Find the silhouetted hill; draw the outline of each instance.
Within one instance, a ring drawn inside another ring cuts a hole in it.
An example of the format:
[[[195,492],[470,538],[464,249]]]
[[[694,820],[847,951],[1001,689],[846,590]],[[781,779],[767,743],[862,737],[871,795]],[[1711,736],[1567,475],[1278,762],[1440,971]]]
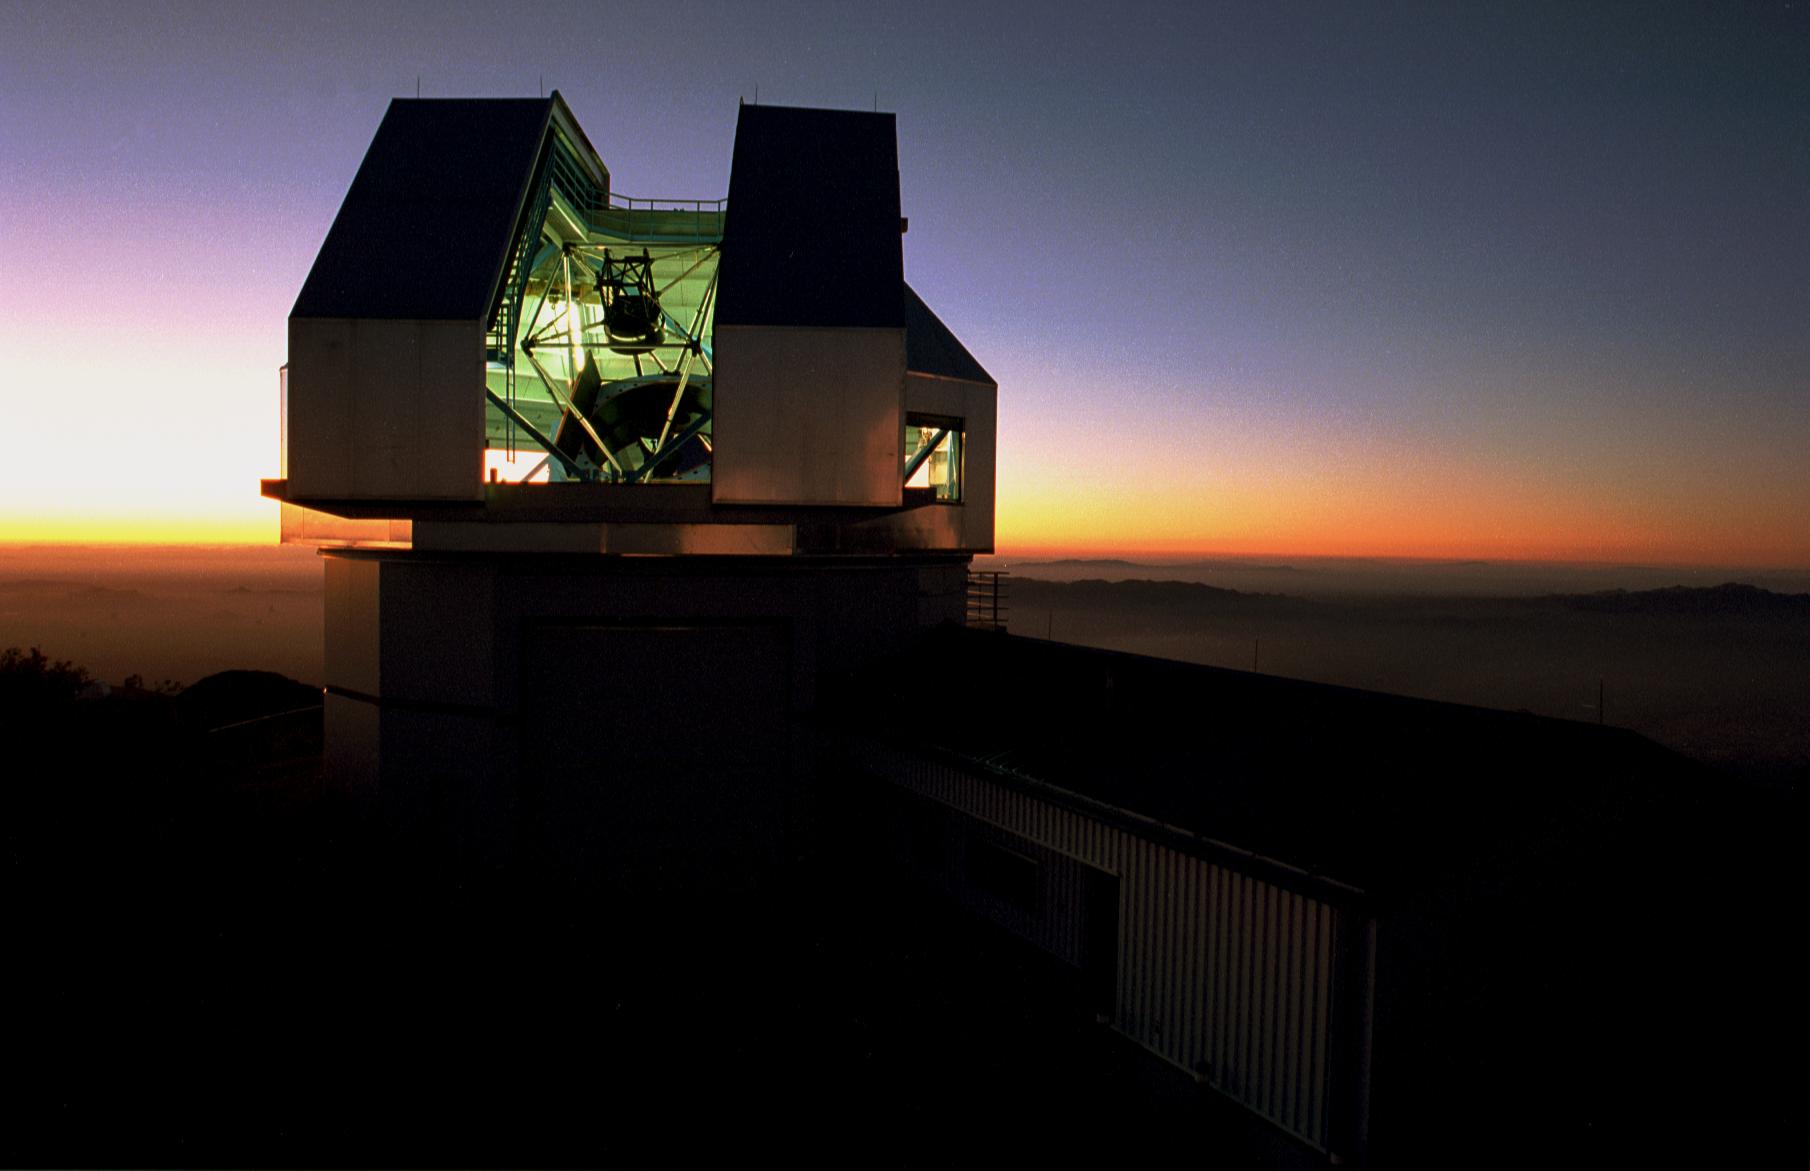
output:
[[[10,747],[12,771],[10,795],[24,802],[25,822],[59,809],[55,817],[76,822],[132,820],[209,784],[232,784],[321,751],[322,699],[319,689],[268,671],[231,670],[214,674],[177,693],[173,684],[148,688],[137,675],[114,684],[96,680],[85,667],[49,657],[35,648],[0,650],[0,730]],[[8,831],[0,836],[16,846],[21,839]],[[16,809],[9,831],[22,821]],[[10,820],[0,809],[0,824]]]
[[[186,724],[197,729],[213,729],[255,718],[321,705],[322,696],[319,688],[306,685],[275,672],[251,670],[227,670],[208,676],[185,688],[176,698],[179,713]]]
[[[0,580],[0,594],[15,598],[25,596],[34,600],[38,598],[58,598],[75,600],[140,599],[146,595],[136,589],[111,587],[67,580],[32,578],[34,579]]]
[[[1779,594],[1748,584],[1731,582],[1712,587],[1692,587],[1676,586],[1643,591],[1611,590],[1579,595],[1554,595],[1548,599],[1572,609],[1603,613],[1652,615],[1725,616],[1810,617],[1810,594]]]

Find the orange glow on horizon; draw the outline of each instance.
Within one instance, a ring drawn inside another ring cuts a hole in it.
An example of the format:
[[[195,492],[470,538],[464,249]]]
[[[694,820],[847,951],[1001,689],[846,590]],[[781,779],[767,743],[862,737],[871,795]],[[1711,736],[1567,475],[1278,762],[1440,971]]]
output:
[[[268,508],[254,507],[247,516],[195,517],[144,515],[50,515],[26,516],[0,512],[0,544],[65,545],[277,545],[278,527],[276,502],[268,502]]]
[[[1118,510],[1090,512],[1071,501],[1030,504],[1009,498],[1002,502],[996,546],[1000,557],[1027,559],[1104,558],[1175,560],[1216,558],[1379,558],[1413,560],[1469,560],[1785,568],[1810,566],[1806,551],[1784,538],[1771,542],[1724,539],[1686,548],[1655,530],[1605,532],[1593,538],[1557,524],[1463,531],[1471,517],[1427,517],[1413,527],[1364,527],[1352,516],[1350,528],[1341,527],[1338,516],[1268,516],[1274,525],[1261,525],[1223,500],[1220,508],[1178,509],[1122,502]],[[274,545],[279,542],[275,503],[261,501],[243,515],[196,517],[121,514],[28,516],[0,512],[0,545]]]
[[[1454,486],[1442,493],[1393,491],[1382,485],[1353,483],[1340,493],[1311,484],[1281,482],[1266,492],[1231,486],[1191,499],[1158,489],[1099,498],[1086,483],[1051,483],[1035,494],[1001,494],[996,544],[1002,555],[1135,558],[1260,557],[1342,557],[1798,568],[1810,566],[1810,536],[1781,508],[1702,508],[1694,515],[1665,509],[1665,502],[1568,498],[1561,488]]]

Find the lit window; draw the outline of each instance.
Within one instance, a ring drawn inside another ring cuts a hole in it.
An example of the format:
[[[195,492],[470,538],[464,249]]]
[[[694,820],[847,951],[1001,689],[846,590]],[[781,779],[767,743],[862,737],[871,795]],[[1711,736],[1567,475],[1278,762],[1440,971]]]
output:
[[[549,482],[549,461],[544,455],[523,451],[518,452],[491,447],[484,451],[485,480],[492,483]]]
[[[954,502],[962,500],[963,420],[951,418],[913,414],[906,418],[905,466],[905,488],[933,489],[936,500]]]

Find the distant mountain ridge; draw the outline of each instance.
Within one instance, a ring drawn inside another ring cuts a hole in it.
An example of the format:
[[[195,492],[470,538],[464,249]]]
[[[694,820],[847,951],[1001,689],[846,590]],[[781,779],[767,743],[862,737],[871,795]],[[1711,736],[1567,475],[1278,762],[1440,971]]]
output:
[[[1745,583],[1731,582],[1709,587],[1673,586],[1647,590],[1616,589],[1583,593],[1556,593],[1501,599],[1426,597],[1417,603],[1408,598],[1386,600],[1384,605],[1437,603],[1475,608],[1495,606],[1554,608],[1610,615],[1643,615],[1659,617],[1723,617],[1810,618],[1810,593],[1780,593]],[[1145,611],[1153,609],[1195,610],[1237,607],[1242,613],[1257,608],[1315,609],[1324,604],[1289,593],[1244,591],[1188,580],[1141,578],[1108,579],[1092,577],[1058,581],[1026,576],[1016,578],[1010,589],[1015,600],[1035,607],[1054,606]]]
[[[110,587],[82,581],[37,578],[33,579],[0,580],[0,593],[10,594],[55,593],[67,596],[96,597],[144,597],[143,593],[138,589]]]
[[[1089,607],[1125,607],[1135,609],[1195,607],[1221,605],[1246,607],[1257,605],[1297,603],[1301,600],[1288,595],[1242,591],[1191,581],[1135,578],[1120,580],[1093,578],[1062,582],[1033,578],[1017,579],[1010,588],[1014,601],[1040,606],[1053,604]]]
[[[1005,569],[1014,580],[1074,581],[1089,578],[1200,581],[1259,592],[1334,600],[1366,598],[1484,598],[1552,599],[1615,590],[1646,592],[1673,587],[1710,588],[1726,583],[1745,583],[1779,593],[1810,592],[1810,565],[1802,569],[1770,569],[1732,566],[1675,568],[1576,563],[1457,561],[1325,557],[1250,559],[1229,556],[1147,561],[1132,557],[1017,561],[991,556],[975,568]]]
[[[1711,587],[1672,586],[1649,590],[1633,591],[1618,589],[1571,595],[1550,595],[1547,599],[1575,609],[1602,613],[1707,616],[1730,615],[1766,615],[1773,616],[1797,614],[1810,618],[1810,594],[1790,594],[1774,592],[1746,583],[1730,582]]]

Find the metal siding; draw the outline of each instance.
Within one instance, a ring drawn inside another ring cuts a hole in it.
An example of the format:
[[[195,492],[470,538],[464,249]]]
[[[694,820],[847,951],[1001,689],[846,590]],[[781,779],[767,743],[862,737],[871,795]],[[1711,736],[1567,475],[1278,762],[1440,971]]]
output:
[[[1148,1024],[1152,1046],[1160,1052],[1167,1050],[1166,1040],[1172,1026],[1168,1010],[1168,993],[1173,977],[1171,962],[1173,934],[1170,912],[1170,897],[1173,887],[1167,872],[1174,857],[1173,852],[1161,850],[1146,844],[1143,850],[1148,854],[1147,865],[1152,913],[1151,928],[1151,961],[1149,969],[1152,986],[1151,1007]]]
[[[1261,1111],[1267,1114],[1273,1113],[1273,1080],[1271,1074],[1275,1047],[1277,947],[1278,943],[1276,889],[1259,883],[1254,885],[1259,909],[1258,925],[1256,993],[1259,1009],[1259,1022],[1254,1041],[1253,1075],[1256,1079],[1256,1097]]]
[[[1167,1027],[1173,1038],[1174,1060],[1185,1068],[1189,1066],[1189,1052],[1192,1048],[1187,1015],[1188,993],[1191,987],[1188,959],[1188,941],[1191,934],[1187,900],[1191,858],[1171,852],[1173,856],[1169,902],[1172,934],[1169,965],[1170,977],[1165,1013]]]
[[[1254,884],[1254,900],[1256,904],[1256,941],[1254,950],[1256,1021],[1253,1038],[1252,1075],[1254,1081],[1253,1096],[1260,1111],[1269,1115],[1272,1111],[1269,1065],[1272,1052],[1275,1011],[1274,949],[1275,941],[1273,891],[1260,884]]]
[[[1223,1067],[1224,1012],[1223,1005],[1224,990],[1225,918],[1223,911],[1223,873],[1218,867],[1208,867],[1208,878],[1205,917],[1207,944],[1207,960],[1202,989],[1204,1028],[1203,1058],[1210,1079]]]
[[[1302,907],[1297,905],[1304,901],[1292,893],[1285,896],[1290,912],[1286,918],[1287,926],[1286,944],[1290,962],[1285,965],[1288,975],[1285,986],[1285,1011],[1283,1021],[1283,1058],[1290,1069],[1303,1069],[1300,1059],[1302,982]],[[1296,1112],[1299,1106],[1299,1078],[1293,1078],[1284,1083],[1280,1111],[1292,1127],[1298,1125]]]
[[[1283,1062],[1282,1055],[1287,977],[1287,952],[1286,891],[1272,888],[1266,892],[1268,905],[1268,944],[1265,949],[1266,965],[1266,991],[1268,1026],[1265,1034],[1264,1099],[1268,1113],[1281,1115]]]
[[[1313,1132],[1319,1128],[1319,1104],[1323,1095],[1317,1070],[1321,1025],[1315,1011],[1316,990],[1325,973],[1324,965],[1320,961],[1319,926],[1324,917],[1320,908],[1310,905],[1303,917],[1302,1033],[1298,1048],[1298,1059],[1304,1072],[1300,1085],[1301,1096],[1296,1105],[1296,1115],[1300,1129]]]
[[[1213,970],[1210,979],[1212,994],[1213,1044],[1210,1055],[1209,1079],[1216,1085],[1227,1086],[1227,1074],[1232,1065],[1234,1008],[1235,1002],[1232,978],[1234,970],[1234,938],[1231,919],[1233,876],[1224,869],[1214,868],[1215,906],[1213,924],[1215,951]]]
[[[1318,975],[1314,988],[1314,1015],[1315,1025],[1312,1060],[1309,1067],[1310,1083],[1314,1091],[1314,1106],[1312,1114],[1312,1132],[1323,1135],[1327,1133],[1330,1114],[1326,1098],[1327,1094],[1330,1042],[1330,1009],[1332,936],[1331,929],[1333,920],[1329,908],[1320,908],[1317,929],[1316,971]]]
[[[289,322],[289,491],[298,499],[482,500],[482,449],[484,440],[483,331],[480,322],[294,318]]]
[[[1127,979],[1135,991],[1132,1011],[1128,1017],[1135,1037],[1145,1044],[1150,1044],[1148,1025],[1150,1013],[1149,997],[1151,970],[1149,951],[1153,942],[1153,932],[1148,922],[1151,905],[1152,877],[1148,865],[1139,864],[1142,860],[1125,857],[1122,850],[1118,862],[1127,869],[1134,880],[1131,890],[1133,895],[1127,908]]]
[[[1253,892],[1248,877],[1240,874],[1237,881],[1238,899],[1236,904],[1238,961],[1234,984],[1236,991],[1234,1026],[1238,1039],[1231,1073],[1240,1096],[1248,1099],[1250,1092],[1249,1075],[1253,1054],[1252,1036],[1256,1016],[1252,993],[1255,949],[1252,938],[1252,925],[1254,921]]]
[[[1001,922],[1053,954],[1077,963],[1084,952],[1082,864],[1118,876],[1120,897],[1116,1028],[1183,1069],[1201,1071],[1214,1087],[1311,1144],[1325,1150],[1329,1140],[1328,1069],[1335,920],[1345,913],[1331,903],[1169,847],[1008,786],[897,750],[865,743],[848,746],[856,761],[901,787],[1022,840],[1079,864],[1046,863],[1042,922]],[[950,850],[942,877],[954,890],[966,881],[957,851]]]
[[[1252,1100],[1261,1113],[1268,1113],[1268,1086],[1266,1078],[1272,1010],[1271,1004],[1273,987],[1270,971],[1272,937],[1270,919],[1272,909],[1267,888],[1259,882],[1249,882],[1252,911],[1250,944],[1250,997],[1252,1020],[1249,1038],[1249,1054],[1246,1078]]]
[[[904,336],[900,329],[787,328],[718,324],[715,333],[712,499],[717,503],[896,506],[901,502],[904,380]]]
[[[1184,933],[1181,954],[1182,963],[1179,977],[1180,1017],[1178,1024],[1185,1047],[1182,1056],[1183,1064],[1191,1070],[1199,1070],[1201,1021],[1198,1011],[1198,993],[1202,980],[1199,964],[1200,927],[1202,922],[1198,901],[1198,893],[1204,869],[1195,858],[1185,860],[1180,920]]]

